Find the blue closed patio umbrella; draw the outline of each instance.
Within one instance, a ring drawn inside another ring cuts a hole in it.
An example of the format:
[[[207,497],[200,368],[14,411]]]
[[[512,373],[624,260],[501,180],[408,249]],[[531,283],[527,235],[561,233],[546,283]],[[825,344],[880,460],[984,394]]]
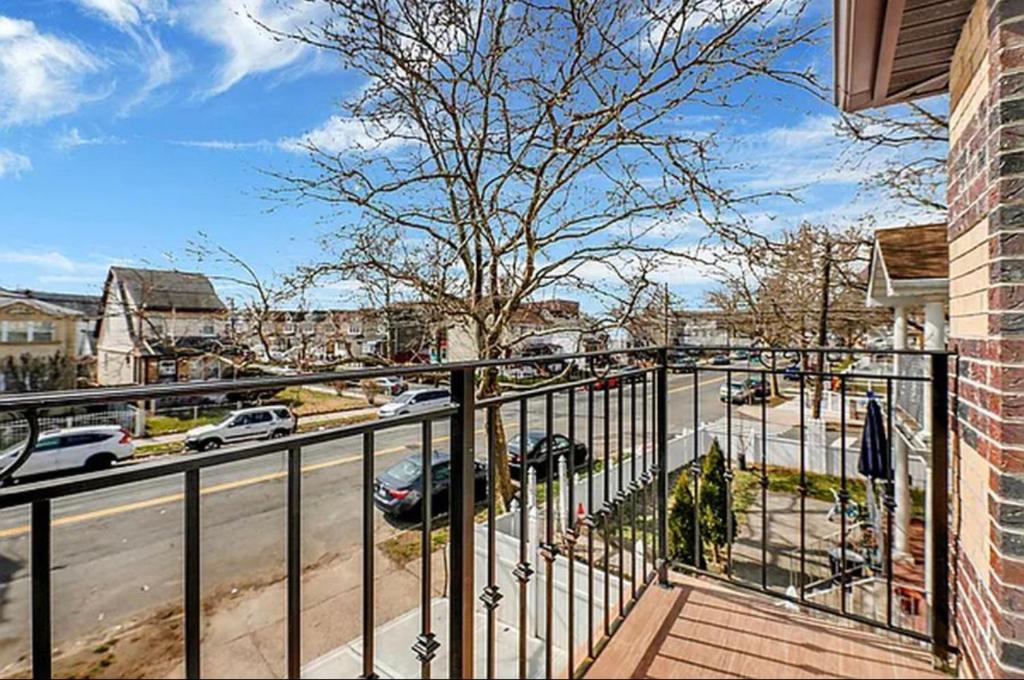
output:
[[[861,450],[858,465],[858,472],[872,480],[878,479],[885,480],[889,478],[890,466],[888,440],[881,408],[873,394],[869,394],[867,410],[865,417],[864,431],[861,443]]]
[[[888,480],[890,476],[890,466],[888,438],[881,408],[873,394],[869,392],[858,466],[858,471],[867,478],[866,491],[870,520],[876,536],[882,537],[881,514],[874,487],[874,480]]]

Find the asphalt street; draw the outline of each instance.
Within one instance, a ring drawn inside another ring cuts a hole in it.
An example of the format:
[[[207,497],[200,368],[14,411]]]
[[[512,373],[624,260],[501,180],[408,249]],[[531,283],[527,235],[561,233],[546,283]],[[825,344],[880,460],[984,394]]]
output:
[[[58,647],[141,616],[169,603],[180,602],[183,592],[183,477],[172,476],[53,502],[53,601],[54,643]],[[202,586],[204,593],[249,585],[285,571],[286,460],[283,452],[203,470],[202,477],[201,544]],[[357,436],[305,448],[302,453],[302,557],[304,566],[362,550],[362,440]],[[27,508],[7,510],[0,514],[0,668],[30,652],[29,516]],[[379,431],[375,438],[375,472],[380,472],[401,459],[419,452],[421,429],[416,424]],[[669,433],[693,426],[694,375],[669,376]],[[700,418],[709,421],[725,412],[717,396],[723,377],[706,372],[697,378]],[[576,392],[577,440],[586,441],[587,393]],[[603,453],[603,392],[595,393],[595,451]],[[375,543],[403,529],[375,510]],[[532,399],[528,410],[531,430],[544,428],[544,398]],[[566,432],[568,399],[561,395],[554,400],[555,430]],[[509,437],[518,431],[518,405],[503,406],[502,415]],[[617,392],[613,389],[608,398],[613,451],[618,427]],[[448,424],[438,420],[433,431],[435,448],[444,449],[448,440]],[[625,442],[629,446],[631,386],[623,387]],[[486,456],[483,412],[477,416],[477,457]],[[639,424],[641,388],[636,386]]]

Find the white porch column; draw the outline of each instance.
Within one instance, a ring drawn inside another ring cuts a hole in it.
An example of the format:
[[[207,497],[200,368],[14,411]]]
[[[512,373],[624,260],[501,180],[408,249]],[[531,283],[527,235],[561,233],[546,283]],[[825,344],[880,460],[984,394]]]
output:
[[[945,329],[945,319],[944,306],[942,302],[927,302],[924,307],[925,316],[924,333],[924,350],[937,350],[944,349],[946,344]],[[931,434],[931,419],[930,404],[931,395],[930,384],[926,383],[924,387],[924,405],[922,423],[923,432],[926,438]]]
[[[927,302],[925,306],[924,348],[928,350],[938,350],[945,349],[946,342],[944,306],[942,302]],[[926,491],[925,504],[926,513],[925,522],[925,559],[926,593],[929,604],[931,602],[932,582],[933,545],[931,528],[933,520],[931,510],[932,482],[932,461],[928,457],[927,462],[925,486]],[[930,441],[930,435],[932,420],[930,405],[931,401],[931,384],[926,382],[924,393],[924,410],[923,425],[925,434]]]
[[[910,477],[909,472],[909,457],[906,443],[897,432],[889,432],[892,442],[896,507],[895,511],[894,546],[895,557],[904,558],[909,555],[909,533],[911,513]],[[902,350],[907,348],[907,326],[906,307],[894,307],[893,350]],[[893,361],[894,375],[899,375],[902,362],[900,355],[894,355]],[[899,388],[899,381],[894,381],[893,389],[898,392]],[[895,395],[887,395],[891,399],[895,399]]]

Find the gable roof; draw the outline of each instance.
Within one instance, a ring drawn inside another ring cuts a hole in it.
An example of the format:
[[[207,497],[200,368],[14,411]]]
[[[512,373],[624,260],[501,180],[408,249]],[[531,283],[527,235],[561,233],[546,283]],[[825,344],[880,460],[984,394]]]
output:
[[[136,305],[151,311],[165,311],[224,312],[228,309],[218,296],[210,279],[201,273],[121,267],[117,266],[110,269],[110,273],[128,293]]]
[[[867,305],[872,306],[896,306],[921,303],[934,300],[943,301],[948,300],[948,230],[944,223],[879,229],[875,231],[870,262],[867,274]]]
[[[947,239],[948,231],[945,223],[878,229],[875,233],[875,241],[889,277],[895,280],[924,279],[938,279],[948,277],[949,256]]]
[[[37,299],[29,298],[19,294],[0,291],[0,309],[6,308],[16,305],[22,305],[30,307],[43,314],[55,317],[63,317],[80,316],[81,312],[73,309]]]
[[[0,296],[10,296],[34,299],[76,311],[87,317],[99,317],[101,313],[101,296],[81,294],[42,291],[27,289],[8,290],[0,289]]]

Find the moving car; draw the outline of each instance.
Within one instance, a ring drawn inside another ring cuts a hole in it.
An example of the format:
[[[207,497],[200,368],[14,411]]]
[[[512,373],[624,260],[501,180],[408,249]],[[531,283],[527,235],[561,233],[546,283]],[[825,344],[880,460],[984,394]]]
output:
[[[544,431],[529,431],[526,436],[526,464],[536,469],[540,473],[546,474],[547,456],[547,439]],[[552,449],[553,465],[557,465],[558,457],[567,455],[572,450],[576,467],[588,461],[589,456],[587,448],[583,443],[570,441],[568,437],[560,434],[552,434]],[[523,437],[518,434],[510,439],[507,445],[509,456],[509,465],[514,479],[521,473],[521,469],[523,462]]]
[[[218,423],[191,428],[186,435],[185,444],[187,448],[200,451],[212,450],[230,443],[255,439],[268,439],[286,436],[295,432],[298,420],[287,406],[278,405],[247,408],[233,411]]]
[[[791,381],[798,381],[800,377],[801,370],[799,364],[791,364],[784,369],[782,373],[784,379]]]
[[[451,395],[449,390],[441,388],[433,388],[405,392],[400,395],[378,409],[378,416],[382,418],[387,417],[415,413],[449,405],[451,401]]]
[[[422,454],[414,454],[402,460],[375,478],[373,499],[376,506],[387,515],[394,517],[406,515],[415,515],[422,516],[422,506],[424,483]],[[434,451],[432,455],[431,488],[432,514],[447,512],[450,480],[450,458],[448,452]],[[487,467],[482,461],[474,461],[475,469],[475,497],[479,500],[486,498],[487,488]]]
[[[37,445],[28,459],[14,474],[15,479],[75,469],[98,470],[109,468],[114,463],[128,459],[134,455],[135,447],[130,431],[115,425],[74,427],[47,432],[40,435]],[[1,467],[6,467],[15,461],[22,450],[23,443],[0,452]]]
[[[753,397],[753,391],[748,380],[733,378],[732,380],[722,385],[720,389],[720,401],[724,402],[729,401],[733,403],[746,403],[752,401]]]
[[[726,365],[730,364],[730,358],[728,354],[717,354],[712,357],[711,362],[712,365]]]

